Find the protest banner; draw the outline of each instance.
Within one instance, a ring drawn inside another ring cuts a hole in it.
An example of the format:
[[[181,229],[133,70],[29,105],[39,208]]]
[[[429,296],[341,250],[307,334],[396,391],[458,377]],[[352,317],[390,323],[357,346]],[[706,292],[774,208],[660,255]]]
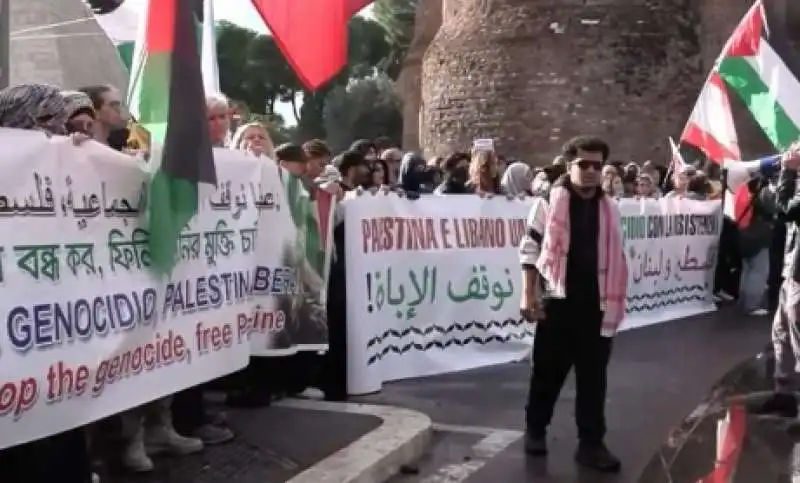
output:
[[[516,360],[525,355],[533,340],[534,326],[519,319],[520,271],[517,247],[524,231],[531,200],[484,199],[469,196],[425,197],[415,201],[389,196],[366,195],[344,201],[347,254],[348,316],[348,392],[355,395],[378,391],[384,381],[451,372]],[[621,331],[715,310],[712,298],[713,276],[722,217],[720,203],[682,200],[621,200],[622,227],[629,270],[627,313]]]
[[[294,300],[307,297],[305,286],[296,282],[297,263],[263,251],[264,237],[274,237],[295,245],[298,232],[293,228],[275,163],[226,150],[215,150],[219,188],[211,199],[201,200],[200,211],[176,240],[178,262],[170,277],[159,277],[150,267],[146,211],[149,174],[143,162],[90,141],[76,148],[67,138],[47,138],[40,132],[0,129],[0,154],[4,160],[4,175],[0,180],[0,315],[0,449],[80,426],[246,367],[254,344],[262,355],[303,349],[292,338],[303,333],[303,320],[292,320]],[[303,344],[326,348],[327,335],[315,328],[316,341],[306,337]],[[275,315],[290,300],[285,318]]]
[[[346,268],[348,292],[347,307],[348,393],[361,394],[378,391],[384,381],[456,371],[517,360],[529,350],[533,335],[533,327],[519,317],[520,277],[517,247],[524,232],[531,200],[508,200],[502,196],[488,201],[475,196],[436,197],[427,195],[413,202],[393,195],[364,195],[343,201],[345,221]]]
[[[292,354],[298,351],[325,351],[328,347],[328,332],[326,307],[328,278],[333,246],[332,241],[333,219],[336,201],[331,195],[325,192],[315,192],[313,198],[305,187],[302,179],[277,166],[274,162],[267,160],[264,167],[264,184],[268,184],[276,195],[277,208],[267,220],[260,221],[257,248],[260,263],[270,266],[291,267],[295,288],[264,300],[257,309],[263,316],[262,327],[269,330],[261,330],[251,336],[251,351],[253,356],[276,356]]]
[[[627,311],[622,330],[681,318],[716,310],[713,298],[713,284],[722,223],[722,204],[714,201],[697,201],[675,198],[668,198],[659,200],[620,200],[622,231],[629,268]]]

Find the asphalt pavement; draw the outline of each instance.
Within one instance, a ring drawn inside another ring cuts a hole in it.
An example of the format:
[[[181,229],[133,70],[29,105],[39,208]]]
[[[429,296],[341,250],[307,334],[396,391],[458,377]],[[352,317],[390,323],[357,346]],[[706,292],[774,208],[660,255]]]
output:
[[[550,455],[545,461],[525,457],[522,447],[522,433],[530,367],[528,361],[439,376],[385,383],[381,393],[357,398],[358,401],[409,408],[427,414],[434,423],[433,445],[425,458],[392,479],[389,483],[501,483],[534,482],[550,483],[657,482],[656,475],[663,476],[663,463],[658,452],[665,442],[683,429],[685,418],[700,409],[712,388],[736,366],[762,350],[769,339],[770,318],[748,318],[729,308],[718,312],[622,332],[616,337],[610,366],[607,408],[607,444],[623,461],[623,471],[619,475],[607,476],[579,469],[571,459],[577,442],[573,417],[574,381],[571,376],[563,390],[550,431]],[[713,465],[714,421],[709,418],[705,423],[705,445],[695,448],[696,455],[690,473],[710,471]],[[649,472],[641,476],[646,466]]]
[[[380,417],[361,414],[312,410],[291,407],[274,406],[265,408],[244,410],[226,410],[229,424],[236,434],[236,438],[229,443],[206,448],[202,453],[178,457],[158,457],[154,459],[156,469],[152,473],[137,475],[127,474],[111,466],[102,479],[102,483],[276,483],[287,482],[309,468],[379,427],[383,423]]]

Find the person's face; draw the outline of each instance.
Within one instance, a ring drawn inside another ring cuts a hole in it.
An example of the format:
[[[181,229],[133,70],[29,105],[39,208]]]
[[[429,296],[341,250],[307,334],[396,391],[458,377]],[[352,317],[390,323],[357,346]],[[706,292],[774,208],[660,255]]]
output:
[[[100,108],[96,111],[97,121],[104,125],[109,129],[117,129],[124,128],[128,120],[128,116],[123,107],[120,92],[116,89],[111,89],[101,94],[102,104]]]
[[[625,189],[624,184],[621,178],[617,176],[612,179],[612,188],[614,195],[619,196],[623,194],[624,194]]]
[[[384,184],[385,174],[383,166],[379,163],[376,163],[372,173],[372,184],[376,186],[380,186]]]
[[[219,145],[223,143],[228,133],[229,127],[229,109],[225,106],[218,105],[208,109],[207,116],[211,141],[213,145]]]
[[[680,172],[675,174],[673,178],[674,187],[676,191],[683,191],[687,189],[691,179],[688,173],[684,172]]]
[[[367,164],[361,164],[353,170],[354,177],[354,185],[364,185],[368,183],[370,172],[369,168]]]
[[[653,187],[652,183],[649,179],[643,178],[637,179],[636,191],[637,195],[645,197],[651,196],[653,192]]]
[[[312,157],[307,160],[306,166],[306,176],[311,179],[315,179],[321,175],[324,169],[324,166],[328,164],[328,159],[325,157]]]
[[[68,121],[67,127],[69,132],[78,132],[89,135],[92,135],[95,120],[89,114],[85,113],[81,113],[74,116]]]
[[[281,161],[280,165],[289,172],[297,176],[301,177],[306,175],[307,166],[305,162],[287,161]]]
[[[371,162],[376,160],[377,158],[377,151],[373,148],[369,148],[369,149],[365,154],[365,158],[366,160]]]
[[[601,176],[601,172],[604,160],[601,152],[590,152],[578,150],[576,158],[570,162],[570,166],[569,173],[571,182],[575,185],[579,187],[591,188],[600,186],[602,180]]]
[[[266,149],[268,146],[268,137],[266,132],[262,129],[256,126],[253,126],[246,129],[242,137],[242,141],[241,148],[257,155],[261,155],[265,154]]]

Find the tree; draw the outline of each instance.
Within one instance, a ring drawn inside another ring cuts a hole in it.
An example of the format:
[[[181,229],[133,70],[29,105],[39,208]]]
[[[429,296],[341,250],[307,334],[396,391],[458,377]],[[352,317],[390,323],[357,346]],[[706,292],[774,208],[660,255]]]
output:
[[[413,39],[416,14],[416,10],[420,0],[376,0],[373,6],[373,15],[377,23],[383,28],[390,51],[386,56],[382,68],[393,80],[399,76],[404,58]]]
[[[248,92],[244,69],[248,62],[247,55],[249,45],[258,33],[226,21],[220,21],[216,27],[218,64],[220,77],[220,85],[222,90],[227,96],[238,99],[245,103],[251,111],[263,112],[264,99],[257,100]]]
[[[382,136],[398,139],[402,136],[402,122],[401,103],[396,93],[393,81],[386,74],[379,74],[368,78],[354,79],[346,86],[337,86],[327,97],[324,110],[324,126],[327,133],[327,139],[332,148],[336,150],[346,149],[353,140],[360,138],[373,139]]]

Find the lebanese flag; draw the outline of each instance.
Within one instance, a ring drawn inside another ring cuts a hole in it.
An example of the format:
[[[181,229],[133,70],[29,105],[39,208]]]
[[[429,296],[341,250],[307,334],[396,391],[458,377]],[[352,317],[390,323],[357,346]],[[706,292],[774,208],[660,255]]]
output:
[[[731,92],[739,96],[777,151],[783,151],[800,138],[800,105],[797,101],[800,97],[800,62],[782,31],[769,28],[768,15],[762,1],[758,0],[740,23],[728,43],[718,63],[717,70]]]
[[[701,92],[680,139],[681,144],[689,144],[701,151],[710,160],[722,166],[726,160],[740,160],[741,156],[738,144],[738,139],[733,120],[728,94],[722,79],[717,71],[712,71]]]

